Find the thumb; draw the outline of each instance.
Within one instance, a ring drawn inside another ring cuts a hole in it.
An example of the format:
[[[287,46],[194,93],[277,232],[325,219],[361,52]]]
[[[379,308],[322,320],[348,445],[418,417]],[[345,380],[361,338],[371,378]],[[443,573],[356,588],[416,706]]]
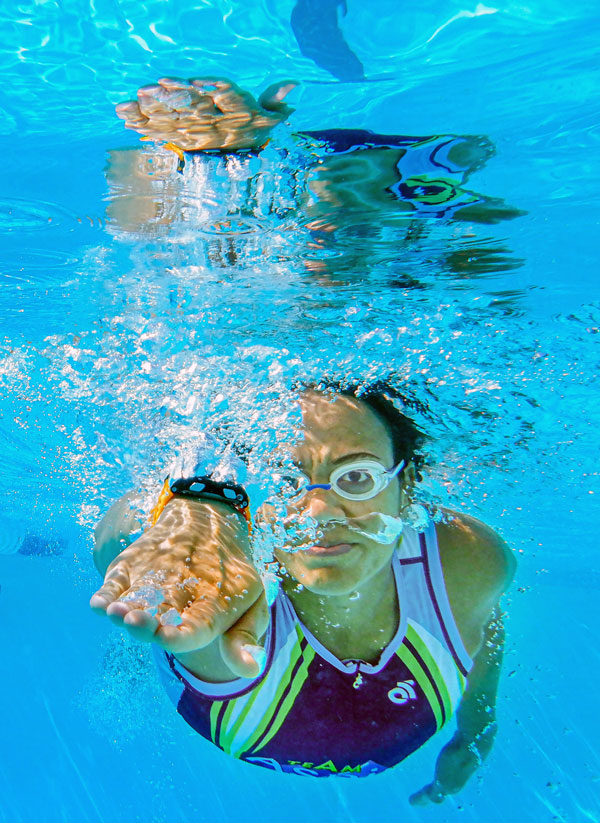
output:
[[[299,85],[297,81],[290,80],[270,85],[259,97],[258,102],[265,110],[276,112],[286,116],[295,110],[282,102],[289,92]]]
[[[266,661],[266,652],[260,640],[264,635],[269,624],[269,611],[264,591],[259,598],[243,616],[226,632],[220,637],[220,649],[223,660],[233,673],[239,677],[252,678],[258,677],[263,671]]]

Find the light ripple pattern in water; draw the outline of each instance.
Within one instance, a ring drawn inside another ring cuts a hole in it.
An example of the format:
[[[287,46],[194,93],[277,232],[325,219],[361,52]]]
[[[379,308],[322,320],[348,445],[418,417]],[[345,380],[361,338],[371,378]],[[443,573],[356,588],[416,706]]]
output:
[[[96,629],[82,617],[93,582],[89,558],[90,528],[112,500],[132,484],[152,491],[173,455],[209,431],[253,444],[251,469],[268,494],[270,449],[277,439],[294,436],[293,382],[327,375],[364,380],[387,375],[400,389],[428,405],[417,420],[432,435],[426,449],[431,465],[422,497],[468,509],[500,529],[522,556],[512,600],[500,745],[490,760],[482,790],[473,782],[453,804],[430,810],[437,820],[503,821],[514,809],[511,793],[519,793],[521,820],[599,820],[594,679],[596,568],[598,377],[597,227],[598,119],[597,9],[594,3],[472,4],[427,1],[416,8],[388,0],[375,4],[348,3],[340,32],[365,69],[365,80],[344,82],[302,53],[289,21],[293,2],[68,2],[7,5],[0,12],[4,175],[0,218],[3,228],[0,377],[0,465],[4,482],[1,603],[6,620],[5,660],[21,661],[4,733],[27,742],[26,759],[16,749],[3,765],[2,806],[12,821],[47,818],[50,808],[62,819],[189,819],[204,807],[228,820],[231,778],[261,808],[285,807],[289,821],[321,818],[329,808],[366,822],[376,810],[412,821],[405,794],[431,778],[431,755],[368,787],[296,789],[256,779],[201,755],[146,692],[149,661],[130,649],[106,657],[104,677],[94,681],[90,728],[73,722],[73,683],[81,683]],[[340,192],[340,167],[323,157],[326,173],[314,174],[312,155],[290,137],[294,129],[358,126],[388,133],[489,135],[497,151],[467,184],[515,211],[488,222],[423,219],[380,201],[369,210],[360,173],[348,176],[341,206],[326,187],[333,173]],[[214,74],[229,74],[254,91],[280,76],[298,77],[297,112],[259,159],[189,162],[182,176],[173,173],[173,156],[141,145],[113,117],[112,104],[129,97],[139,84],[166,74]],[[27,681],[53,697],[41,712]],[[128,793],[114,793],[115,770],[128,776]],[[156,740],[177,740],[177,754],[164,746],[156,759]],[[250,802],[229,819],[253,817]],[[27,637],[35,637],[35,654],[25,659]],[[54,757],[35,758],[55,743]]]

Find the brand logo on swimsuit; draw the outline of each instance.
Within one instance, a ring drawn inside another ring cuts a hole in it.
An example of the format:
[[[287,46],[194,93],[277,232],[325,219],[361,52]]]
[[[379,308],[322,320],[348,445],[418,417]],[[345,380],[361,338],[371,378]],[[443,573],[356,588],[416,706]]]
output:
[[[388,693],[389,700],[395,704],[402,705],[412,700],[418,699],[414,686],[416,685],[414,680],[408,680],[410,681],[398,682],[395,688],[391,689]]]

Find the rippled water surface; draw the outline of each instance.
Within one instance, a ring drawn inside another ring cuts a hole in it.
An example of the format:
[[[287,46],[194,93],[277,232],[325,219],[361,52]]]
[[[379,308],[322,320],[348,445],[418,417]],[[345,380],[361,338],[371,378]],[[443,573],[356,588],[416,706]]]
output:
[[[406,796],[429,780],[438,740],[396,771],[367,782],[295,781],[250,768],[202,745],[172,714],[154,680],[148,655],[87,613],[87,601],[97,582],[90,558],[92,526],[115,498],[131,487],[153,488],[171,457],[205,431],[226,431],[253,448],[250,469],[261,483],[273,444],[294,428],[292,390],[297,380],[385,378],[420,405],[417,420],[430,433],[422,498],[471,512],[502,532],[521,560],[508,601],[507,655],[499,702],[500,733],[490,762],[461,794],[427,813],[433,819],[572,821],[600,819],[595,682],[598,671],[596,601],[600,582],[597,559],[600,302],[598,298],[598,13],[593,3],[475,4],[348,1],[337,38],[325,42],[290,23],[295,2],[75,2],[17,3],[0,11],[2,76],[0,135],[5,167],[0,195],[0,465],[3,476],[0,609],[6,634],[4,700],[9,743],[0,777],[0,820],[200,820],[370,818],[376,814],[420,820]],[[229,75],[254,92],[282,77],[301,81],[291,100],[297,111],[258,157],[194,157],[178,175],[174,155],[125,131],[112,110],[140,85],[164,75]],[[318,143],[293,137],[300,130],[355,127],[392,135],[466,135],[478,159],[462,189],[479,204],[460,213],[423,212],[389,194],[395,163],[384,158],[374,181],[364,154],[329,156]]]

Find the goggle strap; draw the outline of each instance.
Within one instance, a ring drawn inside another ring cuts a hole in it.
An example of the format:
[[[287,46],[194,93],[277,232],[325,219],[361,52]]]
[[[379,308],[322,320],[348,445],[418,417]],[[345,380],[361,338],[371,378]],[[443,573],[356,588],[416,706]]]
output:
[[[390,479],[395,477],[400,471],[404,469],[406,465],[406,461],[402,460],[397,466],[385,474],[389,474]]]

